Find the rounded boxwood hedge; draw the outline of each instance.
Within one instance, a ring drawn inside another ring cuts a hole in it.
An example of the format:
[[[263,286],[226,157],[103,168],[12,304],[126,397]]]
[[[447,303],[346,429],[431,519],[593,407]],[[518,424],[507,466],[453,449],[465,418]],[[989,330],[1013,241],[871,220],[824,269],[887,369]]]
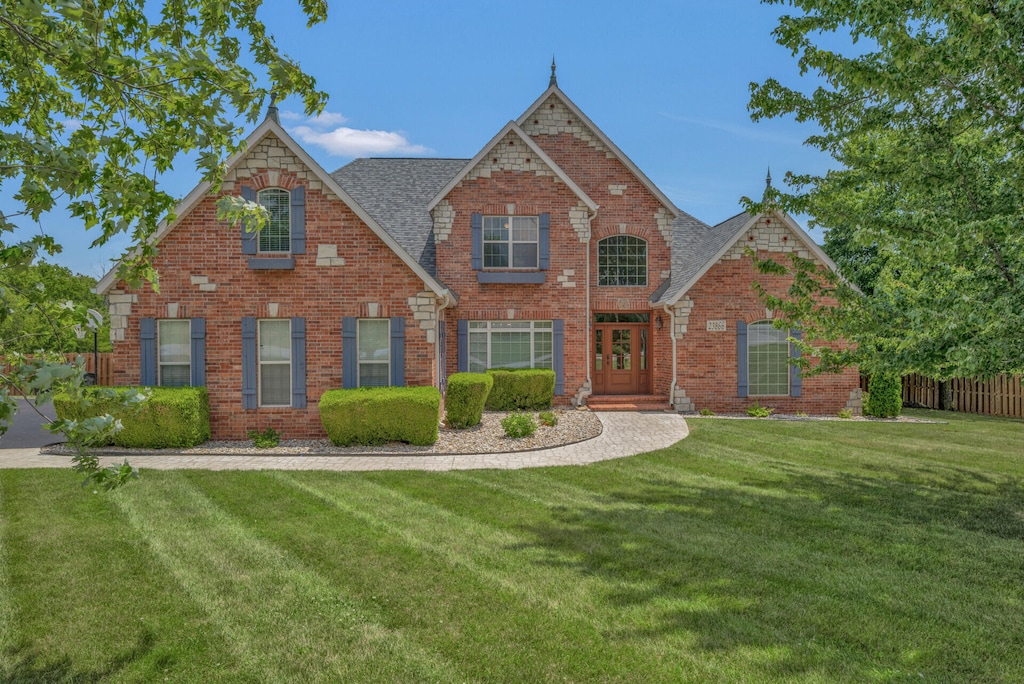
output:
[[[440,416],[440,393],[436,387],[368,387],[367,388],[332,390],[323,393],[319,402],[321,421],[330,441],[336,446],[377,445],[393,442],[404,442],[415,445],[428,446],[437,442]]]
[[[210,436],[209,405],[206,387],[161,387],[135,388],[149,392],[149,398],[136,407],[127,408],[119,398],[134,388],[110,388],[91,387],[82,389],[82,395],[87,401],[83,402],[65,393],[55,395],[53,401],[58,418],[79,420],[108,414],[122,421],[123,428],[112,436],[111,445],[134,448],[178,448],[195,446],[208,440]]]
[[[448,378],[445,400],[446,423],[449,428],[462,429],[474,426],[480,423],[487,398],[493,386],[494,381],[492,376],[485,373],[455,373]]]

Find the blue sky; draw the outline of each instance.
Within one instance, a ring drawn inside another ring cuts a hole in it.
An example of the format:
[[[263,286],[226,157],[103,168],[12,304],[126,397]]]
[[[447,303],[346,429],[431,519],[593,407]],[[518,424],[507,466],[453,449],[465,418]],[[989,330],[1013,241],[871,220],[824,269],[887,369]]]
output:
[[[299,114],[302,105],[295,98],[279,103],[284,126],[328,172],[359,156],[473,157],[507,121],[517,118],[547,87],[552,55],[556,58],[559,87],[682,209],[708,223],[717,223],[737,213],[742,195],[760,196],[769,163],[777,185],[786,171],[821,172],[833,164],[829,158],[801,144],[814,130],[791,120],[752,122],[747,111],[750,82],[773,77],[808,90],[814,83],[800,77],[794,59],[770,37],[782,8],[746,1],[689,2],[678,0],[639,0],[632,2],[545,0],[332,2],[327,23],[307,30],[297,2],[274,1],[261,11],[283,52],[298,60],[330,96],[325,114],[312,123]],[[86,249],[92,237],[64,215],[46,216],[42,227],[63,242],[65,252],[53,260],[87,275],[100,277],[129,243],[120,239],[101,249]],[[170,193],[184,197],[199,179],[190,160],[185,159],[162,180]],[[820,243],[820,230],[811,233]]]

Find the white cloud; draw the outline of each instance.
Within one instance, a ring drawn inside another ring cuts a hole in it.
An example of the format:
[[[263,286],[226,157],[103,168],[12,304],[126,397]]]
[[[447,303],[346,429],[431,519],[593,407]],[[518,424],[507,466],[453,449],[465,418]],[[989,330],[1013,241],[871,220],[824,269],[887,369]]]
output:
[[[325,149],[332,155],[344,157],[354,157],[371,155],[422,154],[431,152],[430,148],[410,143],[406,137],[399,132],[363,129],[358,129],[342,126],[348,119],[341,114],[327,111],[313,117],[307,117],[303,114],[289,111],[280,111],[280,117],[286,121],[302,121],[300,125],[289,127],[289,131],[304,144],[316,145]]]

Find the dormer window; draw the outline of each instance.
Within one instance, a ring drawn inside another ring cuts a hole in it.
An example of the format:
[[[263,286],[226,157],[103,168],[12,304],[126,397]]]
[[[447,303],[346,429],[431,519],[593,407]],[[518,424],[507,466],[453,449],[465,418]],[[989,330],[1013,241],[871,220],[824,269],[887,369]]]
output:
[[[258,241],[258,253],[289,253],[291,249],[290,192],[280,188],[270,188],[258,192],[258,202],[268,211],[269,219],[265,227],[260,231]]]
[[[540,240],[539,221],[537,216],[483,216],[483,264],[485,269],[539,269],[539,244]]]

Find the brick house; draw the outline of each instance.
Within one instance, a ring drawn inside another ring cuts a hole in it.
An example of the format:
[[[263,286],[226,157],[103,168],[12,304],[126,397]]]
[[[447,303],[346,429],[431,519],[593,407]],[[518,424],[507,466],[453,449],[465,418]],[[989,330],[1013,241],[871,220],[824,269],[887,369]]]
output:
[[[550,86],[519,118],[503,127],[472,159],[358,159],[329,175],[280,127],[274,109],[247,139],[247,150],[232,158],[218,194],[204,182],[182,201],[174,221],[158,229],[160,290],[130,288],[111,271],[96,286],[109,302],[116,385],[207,385],[214,439],[241,439],[249,429],[273,426],[287,438],[322,437],[317,400],[328,389],[374,385],[434,385],[443,391],[448,374],[496,367],[547,367],[556,371],[556,403],[568,406],[624,397],[678,410],[741,411],[755,400],[784,412],[833,413],[844,407],[860,409],[857,371],[804,378],[786,362],[792,348],[752,289],[755,280],[777,292],[789,285],[785,278],[757,275],[746,249],[781,259],[791,252],[835,266],[786,214],[739,215],[712,227],[679,210],[552,81]],[[263,203],[272,218],[259,234],[229,227],[216,219],[215,202],[224,193]]]

